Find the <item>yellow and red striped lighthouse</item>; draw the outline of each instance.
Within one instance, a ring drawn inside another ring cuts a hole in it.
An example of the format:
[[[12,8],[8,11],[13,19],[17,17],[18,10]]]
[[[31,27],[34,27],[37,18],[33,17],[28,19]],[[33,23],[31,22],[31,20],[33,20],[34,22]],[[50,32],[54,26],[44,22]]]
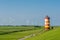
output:
[[[45,30],[49,30],[50,28],[50,18],[51,17],[47,16],[45,18]]]

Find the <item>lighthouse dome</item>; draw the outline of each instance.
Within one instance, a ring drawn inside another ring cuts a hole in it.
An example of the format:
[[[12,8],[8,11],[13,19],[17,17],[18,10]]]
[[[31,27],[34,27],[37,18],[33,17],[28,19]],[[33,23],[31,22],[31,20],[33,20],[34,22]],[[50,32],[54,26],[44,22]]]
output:
[[[50,17],[48,16],[46,16],[45,19],[50,19]]]

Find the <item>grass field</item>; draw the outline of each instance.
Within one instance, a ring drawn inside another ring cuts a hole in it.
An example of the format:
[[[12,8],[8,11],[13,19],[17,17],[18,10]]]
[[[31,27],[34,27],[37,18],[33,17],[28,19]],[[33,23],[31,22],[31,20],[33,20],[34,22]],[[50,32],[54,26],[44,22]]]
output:
[[[41,34],[41,33],[36,36],[29,38],[25,39],[28,40],[60,40],[60,27],[56,27],[55,29],[51,30],[48,31]]]
[[[29,27],[17,26],[0,26],[0,40],[17,40],[25,36],[35,33],[39,32],[41,28],[33,27],[34,26]]]
[[[36,34],[36,36],[33,36],[24,40],[60,40],[60,27],[55,26],[54,29],[52,29],[48,31],[44,31],[42,32],[41,30],[43,29],[43,27],[38,27],[38,26],[0,26],[0,40],[17,40],[24,37],[30,35],[30,34]],[[41,31],[41,32],[40,32]]]

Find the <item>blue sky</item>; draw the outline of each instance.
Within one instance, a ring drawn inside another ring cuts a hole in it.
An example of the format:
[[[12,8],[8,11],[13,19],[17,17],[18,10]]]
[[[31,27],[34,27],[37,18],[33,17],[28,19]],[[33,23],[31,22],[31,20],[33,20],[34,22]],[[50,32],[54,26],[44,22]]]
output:
[[[51,25],[60,25],[60,0],[0,0],[0,25],[44,25],[44,18],[46,15],[50,16],[51,20]]]

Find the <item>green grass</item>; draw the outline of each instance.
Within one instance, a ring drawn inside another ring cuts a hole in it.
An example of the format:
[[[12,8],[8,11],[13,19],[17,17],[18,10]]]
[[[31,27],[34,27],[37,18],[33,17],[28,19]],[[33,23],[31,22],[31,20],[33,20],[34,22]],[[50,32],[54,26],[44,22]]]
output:
[[[22,26],[0,26],[0,40],[17,40],[24,37],[24,36],[27,36],[34,33],[34,34],[38,34],[35,36],[30,38],[28,38],[26,40],[60,40],[60,27],[55,27],[53,30],[50,30],[43,33],[43,32],[40,32],[43,27],[42,28],[39,28],[39,27],[33,27],[32,25],[31,27],[22,27]],[[22,31],[22,30],[24,30]],[[40,32],[40,33],[39,32]],[[6,33],[6,34],[5,34]]]
[[[60,40],[60,27],[58,27],[58,28],[45,32],[41,34],[39,34],[36,36],[29,38],[25,39],[28,40]]]
[[[0,35],[0,40],[5,40],[3,39],[7,40],[9,39],[10,40],[17,40],[25,36],[35,33],[36,33],[40,30],[30,30],[30,31],[18,32],[10,34],[2,35]]]
[[[8,27],[3,26],[1,27],[0,28],[0,35],[3,34],[1,35],[5,34],[17,32],[23,31],[30,30],[34,29],[34,27],[20,27],[22,26],[17,27],[13,27],[13,26],[10,27],[6,26]]]
[[[41,28],[29,27],[12,27],[4,26],[6,27],[2,26],[4,27],[0,27],[0,40],[17,40],[25,36],[35,33],[39,32]],[[27,30],[25,31],[19,31],[20,30]],[[1,36],[1,33],[5,33],[3,34]],[[18,31],[18,32],[14,32],[14,31]],[[7,32],[8,34],[4,34]],[[8,33],[10,32],[12,32],[12,33]],[[32,30],[29,30],[30,29]]]

